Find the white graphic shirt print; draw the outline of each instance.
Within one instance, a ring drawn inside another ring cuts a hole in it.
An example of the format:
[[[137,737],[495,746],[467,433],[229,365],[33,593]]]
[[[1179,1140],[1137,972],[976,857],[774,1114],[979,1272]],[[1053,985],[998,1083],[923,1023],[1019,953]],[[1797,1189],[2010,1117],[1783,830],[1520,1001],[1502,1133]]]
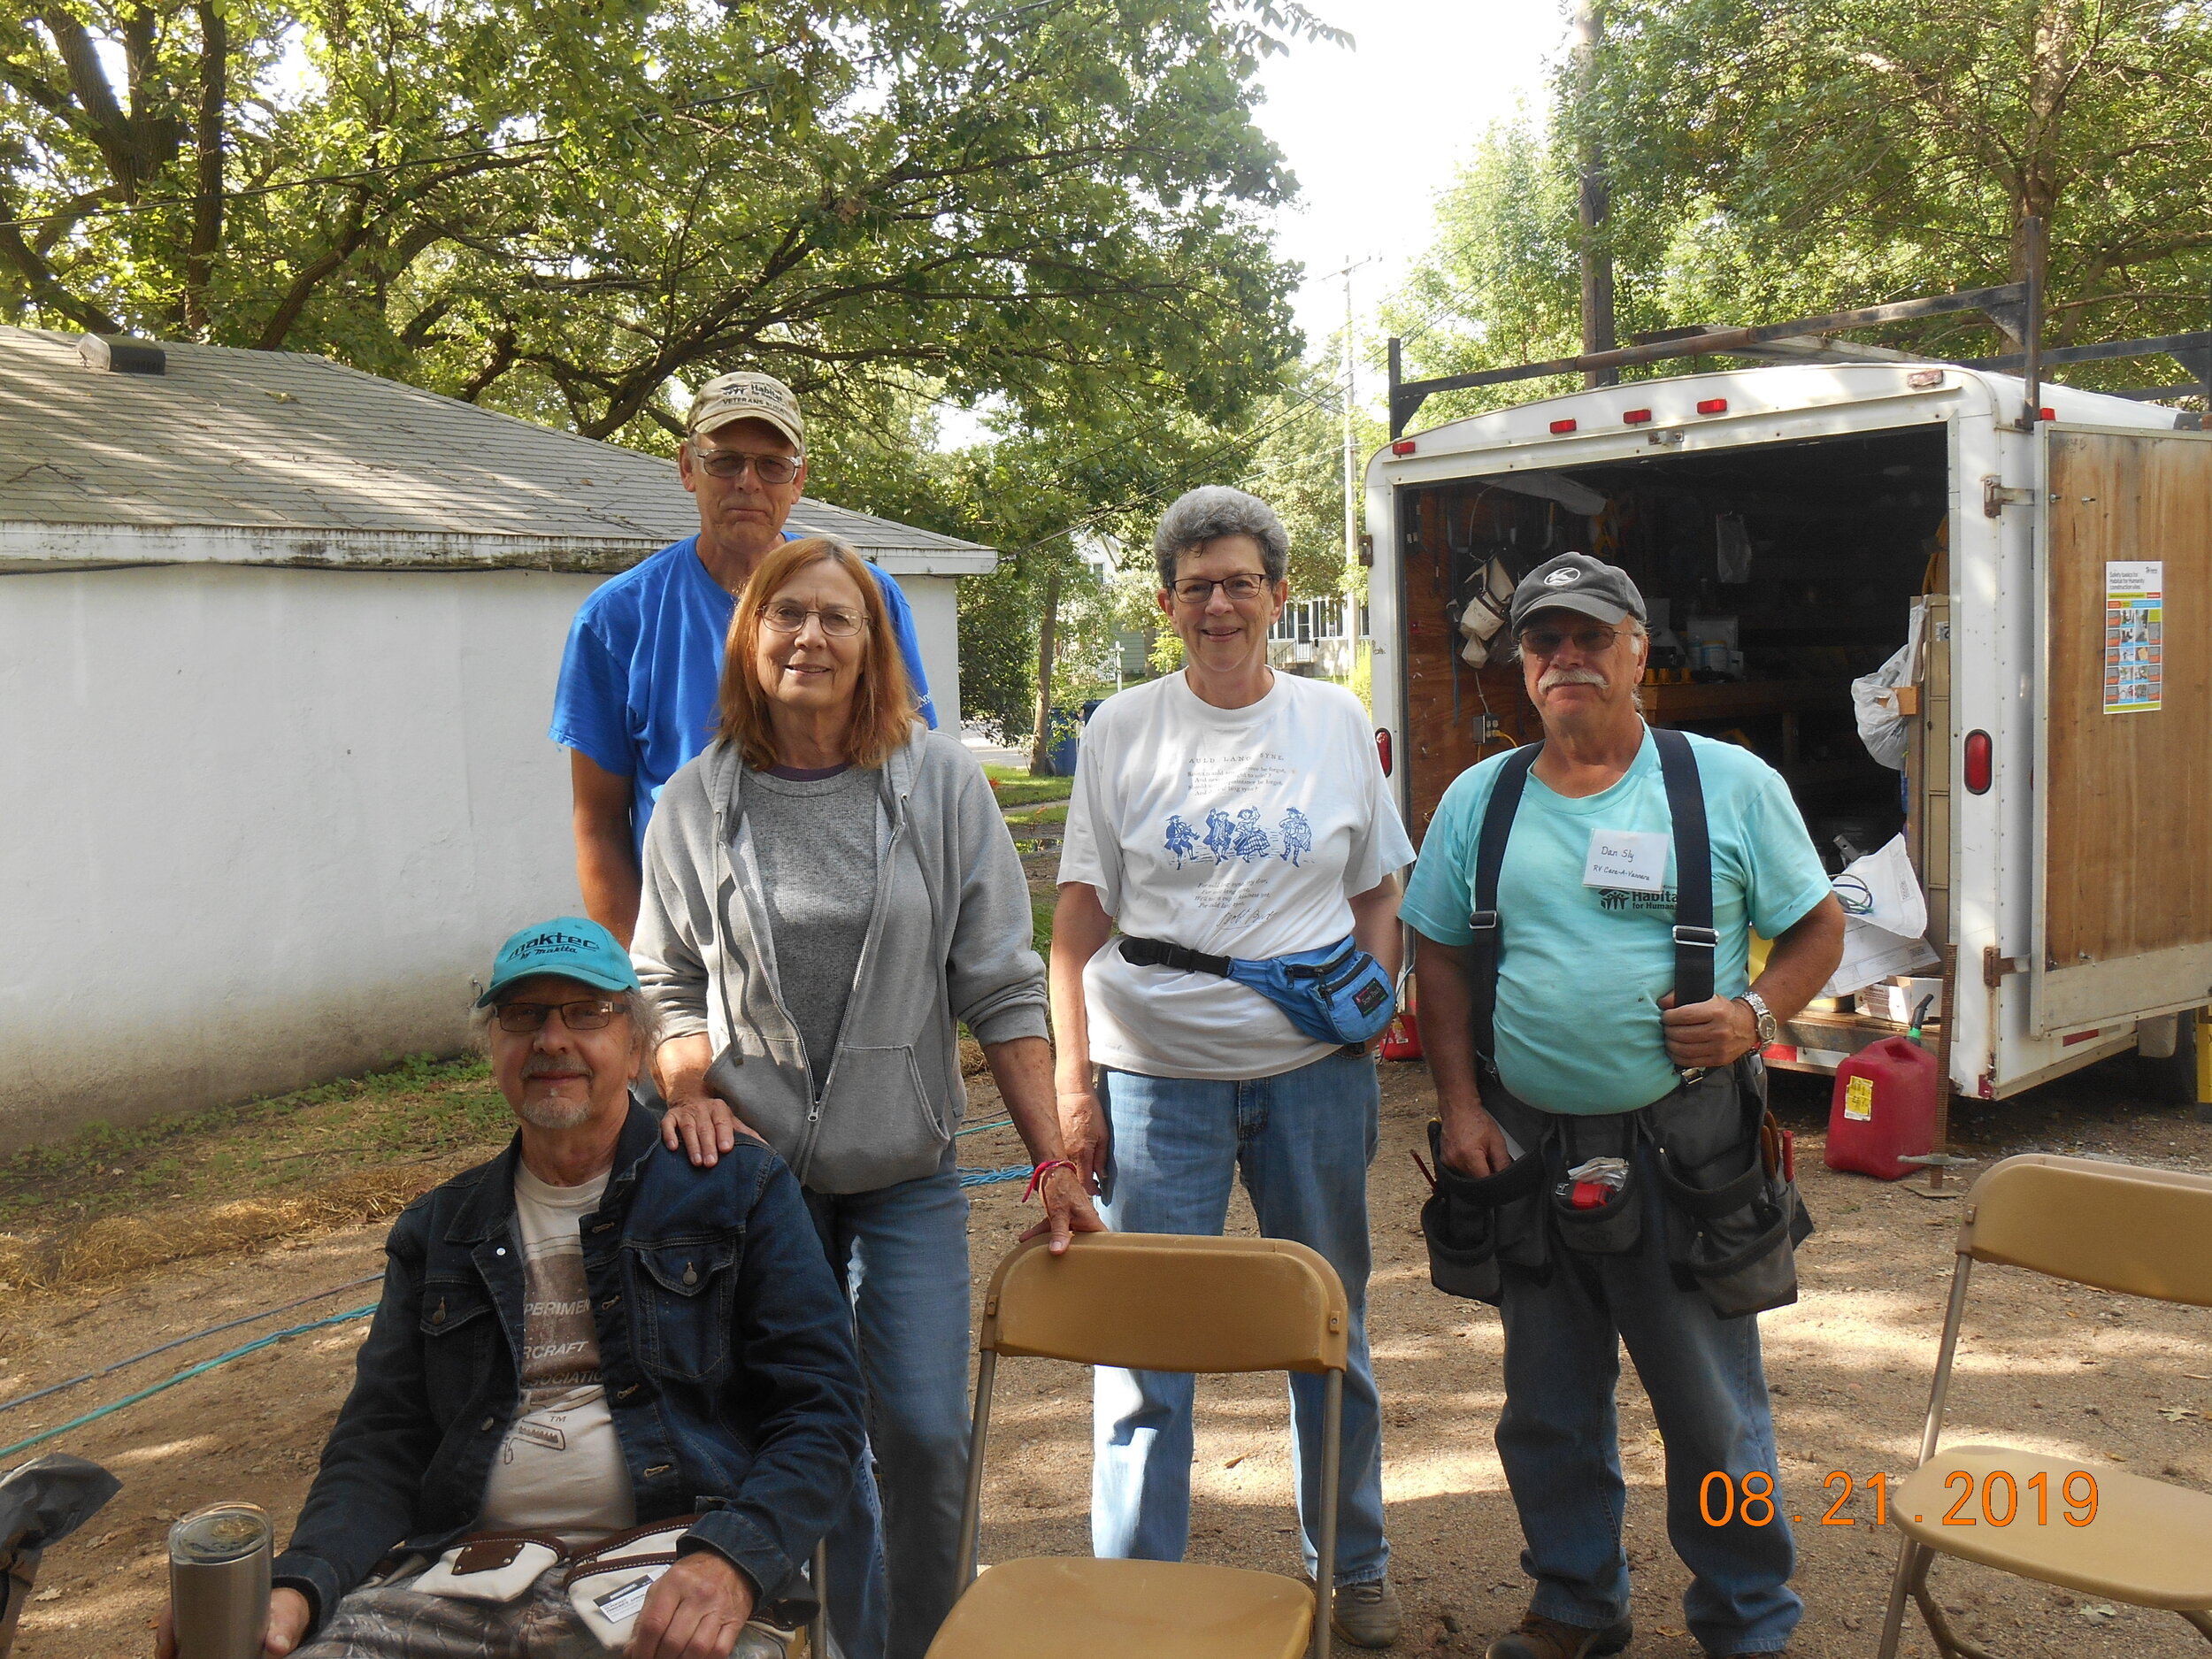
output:
[[[571,1187],[543,1182],[518,1163],[515,1174],[516,1210],[525,1271],[525,1336],[520,1364],[521,1402],[493,1463],[480,1530],[531,1529],[554,1531],[572,1544],[586,1543],[635,1523],[631,1482],[607,1402],[582,1257],[580,1223],[598,1210],[607,1176]]]
[[[1363,707],[1344,688],[1278,672],[1268,695],[1241,710],[1219,710],[1197,698],[1180,672],[1118,694],[1099,707],[1084,733],[1057,879],[1092,885],[1123,935],[1166,941],[1209,954],[1260,959],[1332,945],[1352,932],[1351,900],[1409,864],[1414,856],[1382,777]],[[1279,1075],[1333,1051],[1305,1035],[1259,993],[1217,976],[1129,964],[1115,941],[1086,965],[1085,991],[1092,1057],[1099,1064],[1146,1075],[1239,1079]]]

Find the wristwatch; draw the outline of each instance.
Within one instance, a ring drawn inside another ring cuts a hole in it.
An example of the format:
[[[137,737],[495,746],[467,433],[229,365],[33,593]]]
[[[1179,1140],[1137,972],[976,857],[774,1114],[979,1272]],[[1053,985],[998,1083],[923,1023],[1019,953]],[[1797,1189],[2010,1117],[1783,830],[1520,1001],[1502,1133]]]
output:
[[[1779,1022],[1756,992],[1748,990],[1737,999],[1746,1004],[1755,1015],[1757,1044],[1763,1048],[1778,1041],[1779,1031]]]

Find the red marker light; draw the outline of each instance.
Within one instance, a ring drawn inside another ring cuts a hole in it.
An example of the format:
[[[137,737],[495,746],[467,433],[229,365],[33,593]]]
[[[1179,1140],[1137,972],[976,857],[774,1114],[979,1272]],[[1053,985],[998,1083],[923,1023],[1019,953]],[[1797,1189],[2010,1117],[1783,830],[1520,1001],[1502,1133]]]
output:
[[[1649,409],[1637,409],[1624,411],[1623,418],[1625,424],[1634,425],[1649,423],[1653,417],[1653,411]]]
[[[1409,439],[1402,439],[1394,442],[1391,446],[1392,453],[1395,456],[1407,456],[1416,452],[1417,445],[1415,441]]]
[[[1993,780],[1993,741],[1985,730],[1975,729],[1967,735],[1963,748],[1963,778],[1970,793],[1978,795],[1987,793]]]
[[[1393,741],[1391,733],[1386,728],[1378,728],[1374,734],[1379,760],[1384,775],[1387,777],[1391,775],[1393,764]]]
[[[2055,420],[2055,417],[2054,410],[2048,407],[2040,408],[2039,412],[2040,420],[2047,422]]]
[[[1703,415],[1716,415],[1726,412],[1729,405],[1727,400],[1721,398],[1700,400],[1695,406],[1697,413]]]
[[[1577,430],[1578,423],[1574,419],[1554,419],[1549,424],[1549,432],[1554,434],[1571,434]]]

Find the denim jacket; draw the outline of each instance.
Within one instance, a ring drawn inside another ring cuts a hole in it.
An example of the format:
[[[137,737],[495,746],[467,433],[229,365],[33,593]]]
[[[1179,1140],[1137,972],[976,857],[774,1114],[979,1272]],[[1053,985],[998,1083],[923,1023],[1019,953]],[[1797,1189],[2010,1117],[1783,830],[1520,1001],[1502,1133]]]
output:
[[[762,1600],[811,1600],[797,1575],[848,1495],[864,1443],[863,1393],[846,1307],[795,1180],[774,1153],[745,1139],[708,1170],[663,1147],[653,1115],[632,1106],[600,1209],[582,1222],[583,1258],[611,1414],[631,1478],[639,1525],[699,1512],[680,1548],[711,1548],[750,1578]],[[436,1554],[477,1526],[494,1458],[518,1409],[526,1280],[512,1190],[518,1141],[493,1161],[456,1177],[410,1205],[390,1230],[383,1295],[288,1548],[274,1563],[274,1578],[309,1598],[317,1624],[390,1552]]]

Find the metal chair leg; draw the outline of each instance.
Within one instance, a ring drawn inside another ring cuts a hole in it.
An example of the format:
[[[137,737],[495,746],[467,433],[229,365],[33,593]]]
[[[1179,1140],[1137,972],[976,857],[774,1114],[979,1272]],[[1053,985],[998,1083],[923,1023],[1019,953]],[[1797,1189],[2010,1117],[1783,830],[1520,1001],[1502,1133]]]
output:
[[[1953,1629],[1926,1583],[1936,1553],[1923,1547],[1917,1568],[1912,1577],[1910,1591],[1933,1640],[1945,1659],[1995,1659],[1995,1655]]]
[[[826,1537],[818,1541],[811,1561],[812,1586],[817,1601],[817,1611],[809,1626],[809,1659],[828,1659],[827,1571]]]
[[[1918,1568],[1921,1548],[1907,1536],[1901,1540],[1900,1554],[1893,1577],[1878,1652],[1878,1659],[1895,1659],[1901,1640],[1905,1606],[1914,1576]]]

